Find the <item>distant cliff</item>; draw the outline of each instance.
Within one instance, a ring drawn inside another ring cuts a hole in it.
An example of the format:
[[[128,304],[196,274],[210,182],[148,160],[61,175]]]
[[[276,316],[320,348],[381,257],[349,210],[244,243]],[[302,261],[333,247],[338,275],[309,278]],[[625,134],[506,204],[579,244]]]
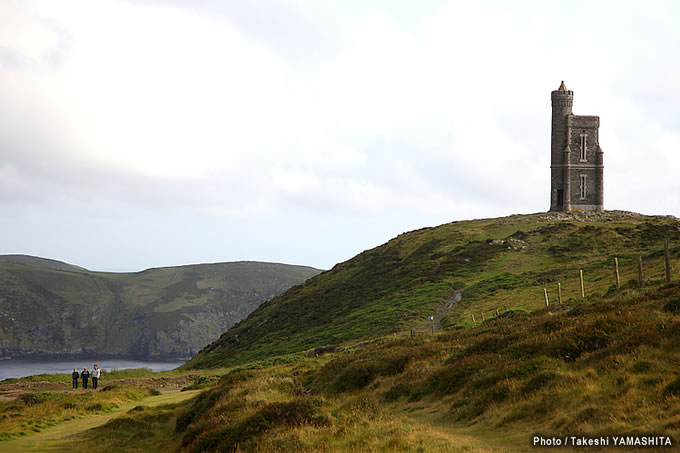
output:
[[[152,269],[136,273],[111,273],[91,272],[79,267],[57,261],[21,255],[2,255],[0,259],[0,358],[45,357],[71,357],[94,354],[149,359],[175,359],[191,357],[264,302],[317,274],[319,270],[310,267],[258,262],[240,262],[193,265]]]

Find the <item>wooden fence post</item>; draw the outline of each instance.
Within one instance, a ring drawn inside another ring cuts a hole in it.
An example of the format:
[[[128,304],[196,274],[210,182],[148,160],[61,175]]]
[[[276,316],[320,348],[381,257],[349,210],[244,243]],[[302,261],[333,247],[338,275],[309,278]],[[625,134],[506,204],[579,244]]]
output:
[[[496,309],[496,316],[499,316],[500,315],[499,310],[500,309]]]
[[[620,289],[620,279],[619,272],[618,261],[617,257],[614,257],[615,273],[616,286],[617,290]]]
[[[485,319],[483,311],[482,310],[481,315],[482,321],[485,321]]]
[[[472,321],[473,323],[476,322],[474,314],[470,315],[472,316]]]
[[[665,237],[664,242],[664,247],[665,269],[665,282],[667,283],[671,283],[671,273],[670,262],[669,243],[669,239]]]
[[[544,290],[545,304],[547,306],[549,306],[549,301],[547,291],[547,290],[544,286]]]
[[[643,283],[643,277],[642,258],[640,254],[637,259],[638,267],[638,283],[639,287],[642,287]]]
[[[585,296],[584,290],[583,271],[579,269],[580,287],[581,293],[581,297],[584,298]]]
[[[561,304],[562,304],[562,297],[561,288],[561,284],[562,283],[558,282],[558,303]]]

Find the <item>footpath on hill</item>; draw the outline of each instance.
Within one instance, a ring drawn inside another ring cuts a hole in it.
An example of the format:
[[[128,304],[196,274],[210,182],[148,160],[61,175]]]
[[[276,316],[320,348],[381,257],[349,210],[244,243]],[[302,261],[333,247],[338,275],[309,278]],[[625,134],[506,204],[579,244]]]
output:
[[[115,412],[89,416],[84,418],[67,421],[37,433],[5,442],[0,443],[0,449],[3,453],[51,452],[63,451],[63,447],[68,443],[68,438],[106,423],[110,420],[119,416],[136,406],[146,406],[151,407],[166,404],[177,403],[195,396],[200,390],[166,393],[156,396],[151,396],[139,401],[130,402],[120,406]]]

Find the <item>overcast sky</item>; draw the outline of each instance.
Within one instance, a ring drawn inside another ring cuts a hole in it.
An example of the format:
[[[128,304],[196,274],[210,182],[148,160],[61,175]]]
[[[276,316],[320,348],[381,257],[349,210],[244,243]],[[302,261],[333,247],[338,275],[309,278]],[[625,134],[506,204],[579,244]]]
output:
[[[601,116],[600,143],[605,153],[605,208],[680,216],[680,10],[678,2],[533,1],[259,1],[1,0],[0,5],[0,253],[22,253],[58,259],[96,270],[134,271],[157,266],[241,260],[265,260],[328,268],[403,232],[457,220],[546,211],[549,207],[550,93],[563,81],[575,93],[574,114]]]

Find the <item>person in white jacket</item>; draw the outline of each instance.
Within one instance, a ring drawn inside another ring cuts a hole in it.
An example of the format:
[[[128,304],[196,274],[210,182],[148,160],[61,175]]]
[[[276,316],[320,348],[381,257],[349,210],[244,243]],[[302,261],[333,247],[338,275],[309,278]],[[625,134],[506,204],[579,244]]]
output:
[[[98,381],[101,375],[101,371],[98,366],[99,365],[95,363],[93,366],[92,375],[92,384],[95,391],[97,389]]]

